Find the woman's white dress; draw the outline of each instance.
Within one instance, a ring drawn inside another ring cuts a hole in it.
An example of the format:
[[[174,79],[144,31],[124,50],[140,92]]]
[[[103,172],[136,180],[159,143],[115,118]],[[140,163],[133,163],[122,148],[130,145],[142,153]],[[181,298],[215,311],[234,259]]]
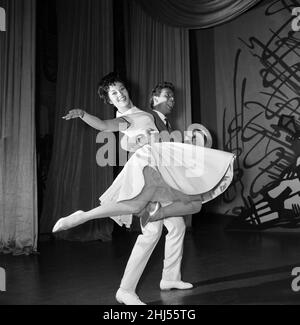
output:
[[[157,130],[152,115],[135,107],[118,116],[126,120],[130,126],[125,130],[121,132],[125,134],[121,142],[122,148],[129,151],[135,151],[113,183],[99,199],[102,205],[110,204],[113,202],[123,202],[129,200],[143,200],[143,195],[144,189],[155,186],[155,194],[151,201],[159,201],[163,205],[180,200],[186,202],[194,200],[200,200],[204,203],[214,199],[225,191],[231,183],[233,176],[233,164],[235,156],[231,153],[185,143],[173,142],[152,142],[141,147],[135,144],[138,136],[145,134],[145,130],[150,129]],[[131,216],[112,217],[120,225],[124,224],[128,227],[131,223]]]

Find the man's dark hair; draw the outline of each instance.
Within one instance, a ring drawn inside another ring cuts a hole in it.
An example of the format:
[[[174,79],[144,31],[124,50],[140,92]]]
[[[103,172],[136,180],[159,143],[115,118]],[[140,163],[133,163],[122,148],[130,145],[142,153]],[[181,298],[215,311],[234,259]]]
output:
[[[109,104],[109,98],[108,94],[109,88],[112,84],[113,85],[118,82],[122,83],[127,90],[128,92],[129,90],[129,89],[127,81],[121,78],[119,74],[115,72],[111,72],[102,78],[100,82],[98,84],[98,92],[97,90],[99,97],[105,102],[103,103]]]
[[[165,81],[157,84],[152,90],[150,100],[150,106],[153,110],[154,106],[154,101],[153,97],[155,96],[159,96],[161,93],[162,89],[168,88],[169,89],[173,91],[174,94],[175,90],[175,86],[170,82],[167,82]]]

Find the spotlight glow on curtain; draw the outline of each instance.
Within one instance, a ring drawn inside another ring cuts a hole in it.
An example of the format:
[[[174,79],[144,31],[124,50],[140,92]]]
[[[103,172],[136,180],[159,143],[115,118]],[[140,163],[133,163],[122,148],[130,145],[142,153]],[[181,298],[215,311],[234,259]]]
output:
[[[238,16],[249,9],[262,0],[150,0],[135,0],[141,4],[147,13],[151,15],[160,22],[170,25],[192,29],[197,29],[211,27],[230,20]]]
[[[35,10],[36,0],[0,0],[0,6],[6,9],[7,27],[5,32],[0,32],[0,101],[1,105],[0,136],[0,252],[17,254],[29,254],[37,249],[37,191],[35,136],[35,32],[36,27]]]
[[[191,99],[190,76],[189,37],[189,32],[185,29],[166,25],[156,21],[150,16],[134,1],[128,0],[125,4],[126,66],[128,78],[132,84],[132,95],[135,105],[144,110],[150,110],[149,97],[152,89],[158,82],[167,81],[171,82],[175,85],[176,103],[175,108],[171,113],[169,118],[174,129],[184,132],[191,123]],[[187,225],[191,225],[191,218],[186,218]]]
[[[191,123],[191,109],[190,76],[189,41],[189,35],[188,30],[165,25],[152,19],[135,1],[127,0],[125,14],[126,20],[125,28],[126,34],[126,66],[128,79],[133,83],[132,92],[132,98],[137,106],[145,110],[150,109],[149,98],[152,89],[158,82],[165,81],[171,82],[175,85],[176,101],[176,106],[170,117],[173,127],[179,130],[184,131]]]

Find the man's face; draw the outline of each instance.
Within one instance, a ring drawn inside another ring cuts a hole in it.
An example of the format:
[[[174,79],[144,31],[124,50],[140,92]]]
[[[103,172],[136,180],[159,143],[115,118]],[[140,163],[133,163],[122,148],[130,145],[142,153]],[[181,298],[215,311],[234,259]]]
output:
[[[116,83],[109,86],[108,94],[109,100],[110,98],[110,103],[114,105],[115,107],[120,108],[128,107],[129,103],[130,105],[130,100],[129,95],[127,90],[123,84],[119,82],[116,82]]]
[[[174,92],[171,89],[167,88],[163,88],[159,96],[155,96],[153,97],[154,105],[153,109],[157,110],[166,115],[170,114],[175,104]]]

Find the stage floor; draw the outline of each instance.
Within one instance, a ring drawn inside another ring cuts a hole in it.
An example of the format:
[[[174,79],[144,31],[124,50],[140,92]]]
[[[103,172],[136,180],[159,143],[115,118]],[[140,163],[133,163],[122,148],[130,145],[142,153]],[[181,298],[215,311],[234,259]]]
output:
[[[300,304],[300,292],[293,292],[291,285],[293,280],[292,269],[300,265],[299,249],[300,245],[300,236],[295,234],[280,234],[240,232],[227,232],[214,225],[203,225],[194,230],[190,230],[186,233],[182,275],[183,280],[194,283],[194,289],[184,291],[176,290],[163,292],[159,290],[164,250],[164,236],[163,236],[150,259],[137,290],[141,300],[150,305],[233,305]],[[117,290],[130,253],[138,233],[122,231],[114,234],[112,242],[90,242],[44,241],[39,244],[39,254],[34,256],[22,256],[0,255],[0,266],[5,268],[7,276],[7,292],[0,292],[0,304],[11,305],[118,305],[114,297]]]

